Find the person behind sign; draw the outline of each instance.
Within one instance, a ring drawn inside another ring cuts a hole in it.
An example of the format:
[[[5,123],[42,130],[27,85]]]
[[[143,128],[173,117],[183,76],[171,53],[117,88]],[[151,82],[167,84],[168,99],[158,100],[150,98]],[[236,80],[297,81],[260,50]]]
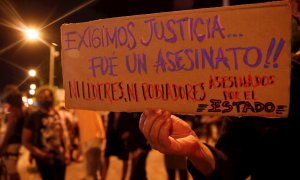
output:
[[[156,149],[163,153],[181,155],[188,157],[188,168],[194,179],[245,179],[249,176],[253,179],[294,179],[299,176],[296,166],[293,165],[292,161],[298,162],[299,156],[299,148],[297,144],[299,135],[299,121],[300,115],[299,111],[300,103],[300,54],[293,56],[292,62],[290,96],[290,106],[288,118],[238,117],[225,117],[223,130],[215,147],[210,146],[199,141],[194,132],[183,120],[173,115],[168,111],[160,109],[146,109],[141,116],[139,125],[140,129],[148,140],[152,148]],[[290,0],[294,17],[299,23],[300,15],[299,11],[300,5],[299,0]]]

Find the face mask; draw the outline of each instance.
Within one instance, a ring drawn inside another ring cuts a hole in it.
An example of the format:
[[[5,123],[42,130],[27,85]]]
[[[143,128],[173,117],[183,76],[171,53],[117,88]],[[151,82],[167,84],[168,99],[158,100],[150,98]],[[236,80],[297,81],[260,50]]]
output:
[[[39,103],[39,106],[42,108],[46,109],[50,109],[53,105],[53,101],[49,100],[45,100],[47,101],[43,101]]]

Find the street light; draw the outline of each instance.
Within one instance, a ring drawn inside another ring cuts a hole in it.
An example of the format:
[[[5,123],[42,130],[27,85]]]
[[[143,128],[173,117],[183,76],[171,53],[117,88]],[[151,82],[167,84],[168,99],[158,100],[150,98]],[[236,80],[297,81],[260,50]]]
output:
[[[37,73],[36,74],[36,70],[32,69],[31,68],[28,72],[28,73],[30,77],[35,77]]]
[[[57,44],[53,43],[49,43],[40,38],[38,31],[34,29],[30,28],[29,28],[23,32],[25,33],[27,39],[30,40],[39,40],[48,47],[50,52],[49,67],[49,86],[52,87],[53,87],[54,83],[54,75],[55,61],[54,63],[55,57],[59,55],[57,51],[55,51],[55,46],[57,46]]]
[[[28,29],[25,31],[26,37],[26,38],[30,40],[34,40],[39,38],[39,34],[38,31],[37,31],[33,29]]]
[[[35,85],[37,84],[30,84],[30,89],[35,90],[37,86]]]
[[[29,92],[30,95],[35,95],[35,90],[34,89],[30,89]]]

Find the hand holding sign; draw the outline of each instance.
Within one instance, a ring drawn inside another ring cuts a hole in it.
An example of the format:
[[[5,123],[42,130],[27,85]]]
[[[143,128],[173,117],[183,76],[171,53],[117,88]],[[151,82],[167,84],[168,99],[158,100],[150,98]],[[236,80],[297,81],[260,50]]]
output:
[[[198,139],[194,132],[188,124],[177,117],[170,114],[170,112],[161,109],[155,110],[148,109],[143,112],[141,117],[139,126],[144,135],[148,139],[151,146],[152,147],[164,153],[176,154],[181,153],[186,156],[191,153],[191,148],[187,147],[193,146],[195,142],[198,142]]]
[[[171,116],[170,112],[159,109],[157,110],[152,110],[148,109],[144,111],[141,117],[139,127],[140,129],[148,140],[152,148],[153,148],[163,153],[169,154],[173,154],[177,155],[186,156],[192,161],[198,164],[203,174],[208,176],[212,172],[215,167],[214,157],[210,151],[205,145],[201,143],[197,137],[194,132],[187,123],[175,116]]]

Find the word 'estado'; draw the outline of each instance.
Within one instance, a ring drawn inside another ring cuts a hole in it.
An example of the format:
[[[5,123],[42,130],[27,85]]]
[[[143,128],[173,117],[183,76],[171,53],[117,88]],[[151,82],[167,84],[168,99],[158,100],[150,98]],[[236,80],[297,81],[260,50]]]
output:
[[[217,112],[228,113],[233,111],[239,113],[255,112],[256,113],[264,111],[270,113],[275,111],[276,109],[276,107],[274,103],[270,102],[263,103],[258,101],[253,102],[247,101],[232,101],[234,102],[228,101],[222,101],[218,99],[211,99],[210,102],[211,102],[210,107],[212,108],[208,109],[208,112]]]

